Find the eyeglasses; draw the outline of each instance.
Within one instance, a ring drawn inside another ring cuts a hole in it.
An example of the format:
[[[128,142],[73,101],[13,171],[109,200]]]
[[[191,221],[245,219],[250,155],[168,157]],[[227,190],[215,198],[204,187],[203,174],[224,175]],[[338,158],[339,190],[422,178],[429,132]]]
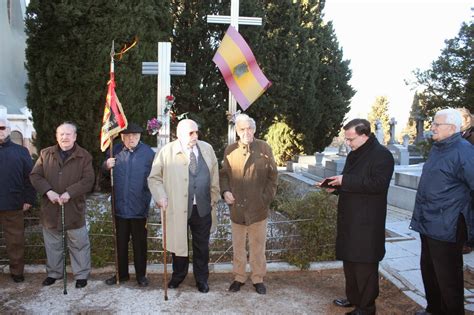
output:
[[[439,126],[446,125],[452,125],[454,124],[446,123],[440,123],[432,122],[431,125],[433,127],[438,128]]]
[[[0,126],[0,130],[3,130],[1,131],[6,130],[7,127],[5,126]]]

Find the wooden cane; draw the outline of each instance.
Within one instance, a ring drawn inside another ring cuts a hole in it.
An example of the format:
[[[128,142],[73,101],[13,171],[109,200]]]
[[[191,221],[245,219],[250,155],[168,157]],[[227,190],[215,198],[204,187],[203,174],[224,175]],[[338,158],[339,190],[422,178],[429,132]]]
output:
[[[66,251],[67,250],[66,245],[65,224],[65,213],[64,204],[61,204],[61,215],[62,235],[62,239],[63,259],[63,294],[66,295],[67,293],[67,281],[66,262],[66,256],[67,258]]]
[[[165,206],[162,209],[162,222],[163,242],[164,262],[164,300],[167,301],[168,299],[167,290],[168,286],[167,285],[167,254],[166,235],[166,214],[167,210]]]

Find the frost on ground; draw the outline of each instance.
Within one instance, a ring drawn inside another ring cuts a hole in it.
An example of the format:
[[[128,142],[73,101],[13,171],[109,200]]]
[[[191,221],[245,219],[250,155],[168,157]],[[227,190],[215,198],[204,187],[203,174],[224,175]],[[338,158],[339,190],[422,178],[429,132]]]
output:
[[[0,313],[31,314],[128,314],[191,313],[247,314],[254,313],[283,314],[343,314],[349,310],[335,307],[331,304],[334,298],[344,296],[344,279],[342,270],[325,270],[321,271],[270,272],[265,281],[268,291],[267,295],[258,295],[249,280],[242,288],[240,292],[232,293],[227,291],[232,279],[232,274],[211,273],[209,282],[211,291],[205,295],[197,290],[191,273],[178,289],[168,290],[168,301],[164,301],[164,291],[162,290],[163,276],[159,274],[150,274],[150,287],[140,289],[133,278],[119,286],[107,286],[103,281],[111,274],[94,274],[85,288],[76,290],[71,274],[68,282],[67,295],[63,295],[63,284],[61,280],[49,287],[43,287],[40,282],[45,278],[45,274],[26,274],[26,281],[21,284],[13,283],[8,274],[0,274]],[[399,314],[414,313],[419,307],[399,290],[386,280],[381,279],[381,295],[377,302],[378,314]]]

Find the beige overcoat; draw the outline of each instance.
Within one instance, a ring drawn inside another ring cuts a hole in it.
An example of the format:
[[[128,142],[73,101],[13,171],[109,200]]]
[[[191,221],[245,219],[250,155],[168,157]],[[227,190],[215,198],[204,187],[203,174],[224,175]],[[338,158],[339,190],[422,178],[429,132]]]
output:
[[[167,144],[156,154],[148,180],[148,186],[156,203],[163,198],[168,198],[168,206],[166,218],[167,235],[166,244],[168,250],[178,256],[188,257],[187,221],[188,219],[188,198],[189,160],[185,152],[183,152],[179,139]],[[215,153],[211,145],[203,141],[198,141],[197,145],[205,162],[209,169],[211,182],[210,187],[212,210],[212,226],[211,230],[214,230],[216,225],[216,210],[217,202],[220,197],[218,163]]]

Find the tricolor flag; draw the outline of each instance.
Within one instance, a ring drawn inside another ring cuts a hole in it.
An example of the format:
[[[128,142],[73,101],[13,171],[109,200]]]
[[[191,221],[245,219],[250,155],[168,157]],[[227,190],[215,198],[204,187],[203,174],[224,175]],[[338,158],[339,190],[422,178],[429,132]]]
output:
[[[119,134],[123,130],[127,128],[128,123],[120,102],[115,92],[115,84],[113,68],[113,63],[111,66],[110,79],[108,83],[108,91],[103,116],[100,140],[101,142],[101,148],[102,152],[106,151],[111,144],[111,140]]]
[[[250,48],[244,39],[234,27],[230,26],[227,31],[212,61],[217,65],[223,76],[228,87],[243,110],[245,110],[260,96],[270,87],[271,83],[265,76],[259,67]]]

